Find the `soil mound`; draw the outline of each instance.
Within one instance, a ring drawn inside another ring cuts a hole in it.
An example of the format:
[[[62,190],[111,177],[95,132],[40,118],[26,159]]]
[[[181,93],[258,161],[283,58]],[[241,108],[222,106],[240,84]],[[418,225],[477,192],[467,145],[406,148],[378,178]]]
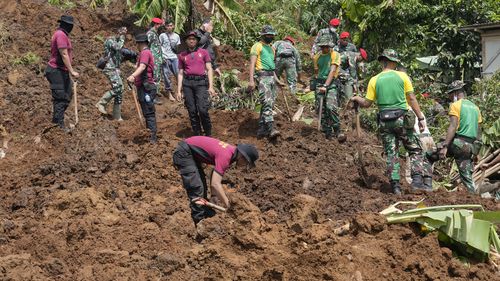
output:
[[[1,1],[0,5],[2,17],[10,35],[3,57],[16,57],[30,51],[42,56],[43,62],[28,66],[12,66],[8,60],[1,60],[0,101],[0,121],[12,136],[6,158],[0,160],[0,280],[351,280],[494,280],[498,275],[489,264],[462,265],[447,248],[441,248],[435,235],[422,236],[409,225],[387,225],[376,213],[398,200],[416,200],[426,195],[426,205],[469,203],[481,203],[488,209],[498,209],[498,204],[462,192],[450,193],[438,192],[427,195],[407,193],[399,198],[387,192],[383,160],[375,138],[367,134],[359,141],[365,151],[364,160],[373,183],[371,189],[363,188],[354,163],[354,135],[348,131],[348,141],[342,145],[326,139],[311,126],[301,123],[290,123],[281,113],[275,117],[282,136],[276,143],[255,139],[258,114],[251,111],[213,111],[214,136],[231,143],[245,142],[256,143],[261,153],[257,168],[247,173],[231,170],[223,182],[233,204],[230,210],[202,222],[198,238],[190,217],[187,197],[170,157],[178,141],[190,135],[188,119],[182,105],[167,103],[158,107],[159,143],[150,146],[146,132],[139,126],[130,92],[126,92],[124,103],[124,122],[115,122],[99,115],[94,106],[109,84],[94,66],[103,46],[94,36],[124,24],[131,26],[123,5],[113,4],[113,9],[91,12],[77,8],[70,11],[79,23],[72,35],[75,48],[75,65],[82,75],[79,80],[80,122],[69,135],[50,127],[51,101],[47,83],[42,73],[48,54],[50,36],[62,11],[41,1]],[[18,72],[15,83],[7,81],[8,73]],[[67,113],[67,122],[74,122],[71,106]],[[122,71],[130,73],[130,65]]]

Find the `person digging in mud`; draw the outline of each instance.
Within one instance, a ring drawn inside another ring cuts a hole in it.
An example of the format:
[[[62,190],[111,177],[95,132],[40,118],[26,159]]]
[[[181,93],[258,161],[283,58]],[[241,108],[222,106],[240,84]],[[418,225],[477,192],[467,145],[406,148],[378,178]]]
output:
[[[154,73],[153,75],[155,64],[154,59],[152,54],[148,47],[148,39],[146,34],[140,34],[136,36],[135,40],[141,53],[137,57],[136,69],[126,80],[130,82],[134,82],[137,89],[137,98],[140,104],[144,118],[145,118],[147,128],[151,131],[150,142],[155,144],[157,140],[157,130],[154,99],[156,98],[157,89],[157,85],[154,80]]]
[[[124,88],[121,76],[120,75],[120,66],[123,59],[121,51],[124,45],[127,29],[126,27],[122,27],[117,30],[117,35],[107,38],[104,44],[104,54],[109,57],[103,72],[111,83],[112,89],[104,94],[96,105],[99,111],[103,114],[107,114],[106,107],[111,100],[114,99],[113,112],[113,119],[120,121],[122,121],[121,112],[121,106]]]
[[[409,77],[403,72],[395,70],[400,61],[397,52],[391,49],[387,49],[377,58],[383,67],[383,71],[370,79],[367,90],[366,99],[360,96],[355,96],[351,98],[352,102],[366,108],[371,106],[375,102],[379,109],[378,120],[380,128],[380,132],[386,156],[387,170],[386,172],[389,177],[390,183],[394,194],[401,194],[400,179],[399,171],[400,167],[398,153],[398,142],[402,141],[403,145],[410,155],[412,184],[412,189],[423,189],[427,191],[432,191],[432,165],[424,155],[421,142],[414,129],[415,119],[415,113],[418,118],[418,122],[421,132],[426,126],[425,118],[413,92],[413,87]],[[408,110],[410,106],[414,112]]]
[[[213,73],[210,55],[207,50],[197,47],[197,44],[200,39],[196,32],[192,31],[185,36],[187,51],[182,52],[178,55],[179,63],[178,86],[176,98],[179,102],[184,96],[184,102],[188,112],[192,128],[194,135],[202,135],[202,129],[205,136],[210,136],[211,132],[212,126],[209,114],[210,103],[209,98],[209,93],[212,97],[217,95],[213,87]]]
[[[211,197],[215,198],[227,208],[231,205],[225,193],[221,183],[224,173],[230,168],[231,164],[235,163],[237,167],[255,167],[255,162],[259,157],[258,152],[255,146],[250,144],[239,144],[234,146],[214,138],[202,136],[195,136],[180,141],[173,154],[173,161],[174,165],[181,175],[183,187],[185,188],[190,201],[191,215],[196,227],[201,220],[215,216],[215,211],[207,206],[203,205],[204,200],[207,200],[207,188],[206,177],[201,163],[215,166],[210,179],[211,186]]]
[[[327,139],[332,139],[332,137],[336,137],[340,141],[345,141],[345,136],[340,133],[340,120],[338,104],[338,91],[336,83],[334,81],[339,76],[340,57],[339,53],[331,49],[330,38],[324,37],[319,41],[318,45],[322,50],[314,56],[314,68],[316,73],[316,77],[313,85],[316,85],[315,91],[316,105],[319,114],[321,106],[321,130]]]
[[[259,98],[261,106],[260,114],[259,127],[257,133],[257,137],[260,138],[264,137],[275,138],[280,135],[279,131],[274,128],[273,108],[276,97],[276,82],[277,78],[275,72],[275,51],[271,45],[276,32],[271,25],[265,25],[260,32],[261,37],[261,41],[254,44],[251,49],[250,54],[249,84],[248,87],[249,92],[253,91],[256,87],[255,82],[256,78],[258,83]]]
[[[70,130],[64,126],[64,114],[70,103],[72,98],[72,82],[70,75],[76,78],[79,78],[79,73],[74,70],[72,65],[73,53],[73,48],[69,37],[74,25],[74,20],[72,16],[64,15],[58,21],[60,25],[51,38],[51,44],[50,57],[44,74],[50,84],[50,88],[52,93],[53,113],[52,122],[56,124],[67,132]]]
[[[441,159],[444,159],[448,153],[454,158],[458,168],[461,181],[463,182],[469,192],[476,193],[476,187],[473,178],[474,167],[473,160],[479,152],[481,145],[481,132],[480,123],[482,123],[482,118],[480,110],[476,105],[466,98],[464,87],[465,85],[462,81],[457,80],[448,85],[447,93],[449,98],[453,103],[450,105],[449,116],[450,121],[443,147],[439,152]]]

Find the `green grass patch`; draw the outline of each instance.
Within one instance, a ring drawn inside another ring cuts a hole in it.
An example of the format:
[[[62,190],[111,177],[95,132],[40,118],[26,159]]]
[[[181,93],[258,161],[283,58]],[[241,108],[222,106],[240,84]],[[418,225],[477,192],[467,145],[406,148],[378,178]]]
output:
[[[12,61],[13,65],[31,65],[39,63],[41,61],[41,57],[36,54],[32,52],[28,52],[28,53],[16,58]]]

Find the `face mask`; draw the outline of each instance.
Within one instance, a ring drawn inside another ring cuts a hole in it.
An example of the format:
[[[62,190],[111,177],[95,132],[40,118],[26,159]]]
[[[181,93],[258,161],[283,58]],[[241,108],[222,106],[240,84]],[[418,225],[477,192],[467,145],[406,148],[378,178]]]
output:
[[[273,38],[271,37],[264,37],[263,40],[266,44],[268,44],[272,42],[273,40]]]

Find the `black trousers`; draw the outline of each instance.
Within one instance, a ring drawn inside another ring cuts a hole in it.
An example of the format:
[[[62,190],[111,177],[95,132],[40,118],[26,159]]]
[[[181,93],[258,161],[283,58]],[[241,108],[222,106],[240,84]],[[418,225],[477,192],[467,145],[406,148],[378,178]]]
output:
[[[47,66],[45,70],[45,76],[49,82],[52,95],[53,111],[53,115],[52,122],[59,125],[62,129],[64,126],[64,114],[70,103],[72,98],[72,83],[69,74],[69,72]]]
[[[207,199],[207,186],[205,174],[200,163],[194,159],[190,147],[184,141],[180,141],[177,147],[173,154],[173,162],[177,170],[179,170],[182,180],[182,184],[186,191],[190,202],[191,216],[195,224],[204,219],[215,215],[215,211],[211,208],[193,203],[191,200],[195,198],[200,197]]]
[[[205,135],[210,136],[212,127],[210,118],[208,110],[210,106],[208,88],[208,82],[206,79],[198,80],[186,79],[186,77],[183,81],[183,91],[184,95],[185,105],[188,111],[189,116],[192,128],[195,135],[201,135],[201,130],[202,126]]]
[[[156,97],[156,89],[152,89],[146,90],[145,86],[143,85],[137,88],[138,100],[141,107],[142,112],[146,122],[146,127],[150,130],[152,135],[156,136],[157,128],[155,111],[155,107],[154,100]],[[149,103],[146,99],[146,94],[150,96]]]

